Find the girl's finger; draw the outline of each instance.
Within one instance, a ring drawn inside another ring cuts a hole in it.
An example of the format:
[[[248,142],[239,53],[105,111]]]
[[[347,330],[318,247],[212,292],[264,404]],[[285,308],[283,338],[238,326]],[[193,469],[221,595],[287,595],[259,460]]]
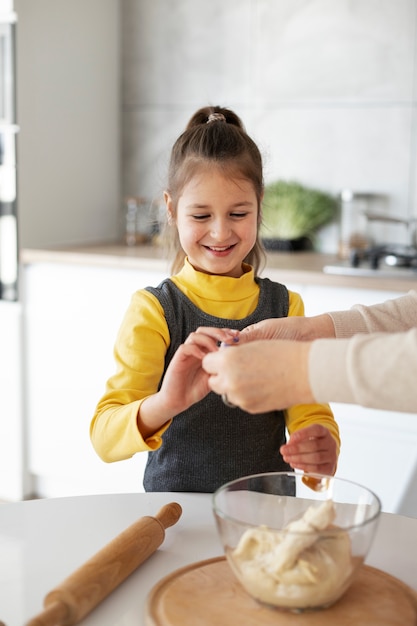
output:
[[[237,343],[239,340],[240,331],[233,329],[223,328],[223,329],[212,327],[199,327],[195,332],[199,334],[206,335],[211,337],[220,343],[224,342],[228,344]]]
[[[205,334],[201,334],[196,332],[193,332],[188,336],[183,345],[197,345],[205,348],[211,351],[218,349],[218,343],[216,339],[212,337]]]

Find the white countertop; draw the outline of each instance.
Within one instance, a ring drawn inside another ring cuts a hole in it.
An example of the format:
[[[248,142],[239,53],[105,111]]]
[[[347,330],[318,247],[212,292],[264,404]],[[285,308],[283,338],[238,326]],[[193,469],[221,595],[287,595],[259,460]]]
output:
[[[212,513],[210,494],[166,493],[141,493],[137,494],[100,495],[38,500],[0,504],[0,620],[7,626],[21,626],[42,611],[44,596],[117,535],[143,515],[155,516],[161,507],[172,501],[180,503],[184,512],[177,524],[167,529],[164,542],[158,550],[81,622],[86,626],[136,626],[144,624],[144,608],[148,593],[161,578],[180,567],[222,554],[222,547],[218,538]],[[417,591],[417,519],[383,513],[375,539],[367,560],[368,564],[395,576]]]
[[[312,285],[393,291],[403,293],[416,288],[417,282],[417,272],[413,273],[414,278],[406,278],[392,271],[392,277],[376,271],[367,275],[349,275],[325,273],[323,267],[341,264],[337,255],[314,252],[274,252],[268,251],[265,269],[263,273],[283,283],[296,283]],[[125,246],[119,243],[109,244],[85,245],[38,249],[21,249],[20,260],[23,265],[38,263],[60,263],[89,266],[162,271],[169,275],[170,271],[170,261],[163,247],[152,245]]]

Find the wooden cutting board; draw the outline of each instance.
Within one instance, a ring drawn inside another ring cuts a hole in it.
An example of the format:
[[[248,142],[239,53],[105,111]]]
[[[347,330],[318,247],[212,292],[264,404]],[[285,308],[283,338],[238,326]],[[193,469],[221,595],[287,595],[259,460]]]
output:
[[[417,626],[417,593],[399,580],[380,570],[364,565],[352,585],[337,603],[328,609],[297,614],[269,608],[259,604],[249,596],[234,575],[224,556],[212,559],[198,562],[175,571],[160,581],[150,593],[146,608],[146,626],[230,626],[234,624],[241,626]]]

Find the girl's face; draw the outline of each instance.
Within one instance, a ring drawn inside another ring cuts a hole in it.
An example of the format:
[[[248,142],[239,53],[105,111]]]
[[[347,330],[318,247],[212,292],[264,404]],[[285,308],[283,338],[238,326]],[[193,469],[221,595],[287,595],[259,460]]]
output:
[[[220,170],[214,167],[207,171],[196,174],[184,187],[178,201],[176,213],[170,196],[166,191],[165,198],[169,219],[175,221],[181,245],[190,262],[196,270],[211,274],[221,275],[238,278],[243,274],[242,262],[255,245],[258,226],[258,203],[252,182],[246,179],[225,177]]]

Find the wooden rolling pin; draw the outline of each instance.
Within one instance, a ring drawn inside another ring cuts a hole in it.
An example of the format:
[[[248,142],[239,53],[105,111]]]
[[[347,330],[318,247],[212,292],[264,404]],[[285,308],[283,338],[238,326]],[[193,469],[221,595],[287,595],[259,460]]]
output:
[[[161,545],[165,536],[165,529],[175,524],[181,516],[182,510],[178,503],[173,502],[164,506],[155,517],[149,516],[142,517],[116,537],[67,578],[56,588],[47,594],[44,600],[44,611],[29,621],[26,626],[71,626],[78,623],[82,619],[106,597]]]

